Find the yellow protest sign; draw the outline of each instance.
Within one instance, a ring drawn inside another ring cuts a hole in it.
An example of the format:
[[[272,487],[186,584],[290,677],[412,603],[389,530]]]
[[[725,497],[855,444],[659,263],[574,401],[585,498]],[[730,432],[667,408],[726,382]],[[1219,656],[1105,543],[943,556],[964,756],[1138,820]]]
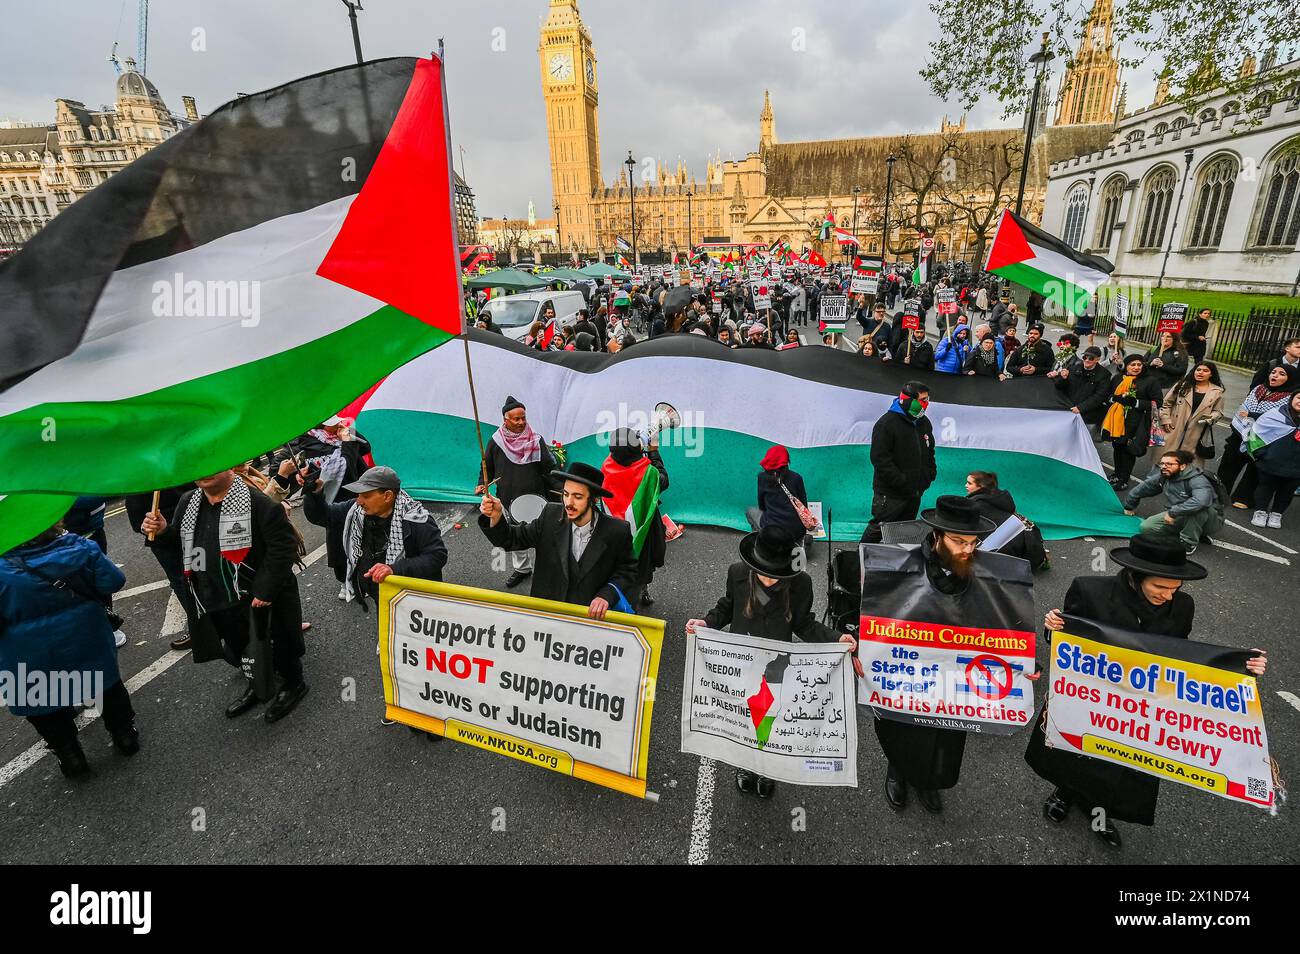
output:
[[[664,621],[610,611],[604,620],[589,619],[586,607],[465,586],[391,576],[381,583],[379,625],[380,660],[388,718],[461,742],[640,797],[645,798],[650,727]]]

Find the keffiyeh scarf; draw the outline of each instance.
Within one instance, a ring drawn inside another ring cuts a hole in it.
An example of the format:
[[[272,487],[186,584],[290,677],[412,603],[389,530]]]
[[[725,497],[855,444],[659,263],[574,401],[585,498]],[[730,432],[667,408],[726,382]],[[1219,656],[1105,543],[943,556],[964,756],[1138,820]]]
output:
[[[242,479],[235,479],[220,504],[218,533],[220,557],[235,566],[235,588],[239,586],[239,569],[252,547],[251,494],[248,486]],[[180,525],[184,573],[188,578],[194,572],[195,536],[202,491],[196,491],[190,497]],[[206,569],[205,556],[198,569]]]
[[[540,438],[529,425],[516,435],[503,425],[494,432],[492,439],[501,449],[512,463],[521,465],[540,461]]]
[[[390,520],[389,532],[384,562],[391,566],[397,560],[404,556],[405,550],[402,526],[403,522],[423,523],[431,519],[428,511],[403,490],[398,490]],[[364,519],[366,515],[355,502],[346,514],[342,534],[346,550],[346,571],[344,583],[346,600],[351,603],[357,596],[353,580],[357,563],[361,555]]]

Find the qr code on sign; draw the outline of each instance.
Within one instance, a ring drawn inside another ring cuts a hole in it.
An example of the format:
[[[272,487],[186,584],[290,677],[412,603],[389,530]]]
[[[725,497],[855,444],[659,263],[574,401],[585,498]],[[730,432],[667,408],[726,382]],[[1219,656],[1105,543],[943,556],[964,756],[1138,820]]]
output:
[[[1247,794],[1249,798],[1267,801],[1269,793],[1268,790],[1268,785],[1264,780],[1251,777],[1247,777]]]

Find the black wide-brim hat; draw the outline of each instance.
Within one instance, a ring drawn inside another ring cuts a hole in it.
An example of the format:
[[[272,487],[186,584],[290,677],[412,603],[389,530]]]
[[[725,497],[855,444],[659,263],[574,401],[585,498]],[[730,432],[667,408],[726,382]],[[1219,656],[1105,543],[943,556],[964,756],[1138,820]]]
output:
[[[779,579],[794,578],[800,571],[794,568],[794,551],[799,543],[787,533],[772,525],[744,535],[739,544],[739,551],[742,561],[758,574]]]
[[[937,498],[935,508],[923,511],[920,515],[920,519],[930,526],[941,531],[958,534],[975,535],[985,535],[992,532],[997,526],[992,520],[981,513],[977,505],[968,498],[954,495],[944,495]]]
[[[1130,539],[1128,546],[1111,549],[1110,554],[1114,561],[1124,567],[1144,575],[1179,580],[1200,580],[1208,576],[1208,570],[1202,565],[1188,559],[1181,543],[1164,541],[1140,534]]]
[[[566,470],[556,470],[551,473],[549,479],[560,488],[565,481],[573,481],[586,485],[598,496],[604,498],[613,498],[613,492],[603,487],[603,474],[601,470],[591,465],[581,462],[572,462]]]

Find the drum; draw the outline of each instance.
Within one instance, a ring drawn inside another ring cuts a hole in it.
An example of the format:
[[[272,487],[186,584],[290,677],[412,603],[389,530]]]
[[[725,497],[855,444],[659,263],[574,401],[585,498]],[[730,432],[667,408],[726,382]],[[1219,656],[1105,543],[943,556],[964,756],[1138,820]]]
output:
[[[526,494],[518,497],[509,505],[509,512],[512,520],[518,523],[529,523],[541,515],[547,503],[544,497],[534,494]]]

